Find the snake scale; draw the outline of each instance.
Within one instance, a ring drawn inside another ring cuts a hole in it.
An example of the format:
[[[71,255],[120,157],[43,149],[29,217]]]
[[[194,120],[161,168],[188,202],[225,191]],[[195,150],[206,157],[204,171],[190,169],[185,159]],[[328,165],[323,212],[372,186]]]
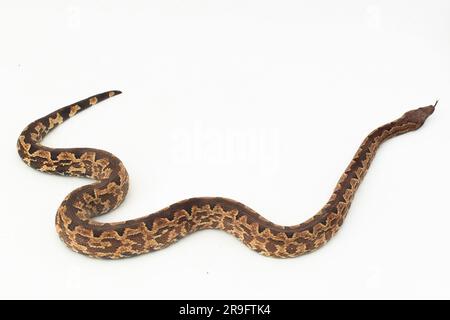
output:
[[[120,91],[109,91],[91,97],[62,108],[29,124],[20,135],[17,146],[19,154],[26,164],[40,171],[48,173],[91,178],[96,182],[74,190],[64,199],[57,212],[56,219],[56,231],[65,244],[76,252],[95,258],[116,259],[135,256],[162,249],[193,232],[206,229],[221,229],[235,236],[252,249],[266,256],[282,258],[295,257],[317,250],[329,241],[341,227],[350,207],[353,198],[374,157],[379,146],[389,138],[418,129],[434,111],[435,105],[411,110],[398,119],[382,126],[370,133],[363,142],[340,179],[330,199],[315,216],[303,223],[293,226],[280,226],[267,220],[243,204],[226,198],[212,197],[193,198],[176,203],[160,211],[138,219],[114,223],[99,223],[95,218],[117,208],[125,199],[129,184],[128,174],[122,162],[115,155],[102,150],[87,148],[50,148],[40,144],[44,137],[53,129],[78,113],[106,99],[121,93]]]

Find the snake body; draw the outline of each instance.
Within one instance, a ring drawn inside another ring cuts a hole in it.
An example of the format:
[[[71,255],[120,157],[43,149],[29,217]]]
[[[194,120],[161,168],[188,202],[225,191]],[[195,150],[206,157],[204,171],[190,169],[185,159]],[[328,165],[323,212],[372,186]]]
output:
[[[40,171],[48,173],[91,178],[96,182],[74,190],[66,197],[58,209],[56,217],[56,231],[65,244],[76,252],[95,258],[116,259],[135,256],[165,248],[187,235],[196,231],[206,229],[221,229],[235,236],[250,248],[266,256],[282,258],[295,257],[318,249],[328,242],[341,227],[346,217],[354,196],[374,157],[379,146],[389,138],[421,128],[427,117],[433,113],[435,106],[429,106],[409,111],[401,117],[378,128],[369,134],[363,142],[340,179],[330,199],[315,216],[303,223],[293,226],[280,226],[269,221],[248,207],[233,200],[217,197],[193,198],[179,202],[157,212],[138,219],[114,223],[99,223],[95,218],[117,208],[125,199],[129,184],[129,177],[123,164],[115,155],[102,150],[87,148],[50,148],[41,144],[42,139],[53,129],[78,113],[106,99],[121,93],[120,91],[109,91],[91,97],[62,108],[29,124],[20,135],[17,146],[19,154],[26,164]]]

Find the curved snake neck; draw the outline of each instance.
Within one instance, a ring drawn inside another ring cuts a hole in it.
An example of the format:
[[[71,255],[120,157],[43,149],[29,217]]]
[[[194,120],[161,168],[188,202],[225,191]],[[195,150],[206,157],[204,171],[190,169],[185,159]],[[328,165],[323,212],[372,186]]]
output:
[[[294,257],[316,250],[328,242],[341,227],[349,209],[355,193],[370,165],[379,146],[389,138],[420,128],[428,117],[433,113],[435,106],[428,106],[407,112],[401,118],[380,127],[370,133],[361,145],[339,181],[330,199],[318,213],[306,222],[293,226],[282,226],[272,223],[241,203],[226,198],[194,198],[182,201],[153,214],[138,219],[114,223],[98,223],[94,217],[105,214],[118,207],[124,200],[128,190],[129,179],[125,167],[117,157],[106,151],[87,148],[53,149],[40,144],[43,138],[54,128],[80,112],[108,98],[121,93],[120,91],[111,91],[96,95],[60,109],[31,123],[21,134],[18,140],[18,151],[20,156],[27,165],[43,172],[72,176],[86,177],[96,180],[95,183],[76,189],[67,196],[59,207],[56,218],[56,229],[61,239],[74,251],[96,258],[116,259],[134,256],[162,249],[191,233],[204,229],[221,229],[235,236],[252,249],[266,256],[283,258]]]

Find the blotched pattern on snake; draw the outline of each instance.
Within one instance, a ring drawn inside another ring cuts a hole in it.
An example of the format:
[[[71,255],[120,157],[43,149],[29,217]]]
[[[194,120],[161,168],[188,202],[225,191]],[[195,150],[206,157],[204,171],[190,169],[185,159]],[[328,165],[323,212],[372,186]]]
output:
[[[162,249],[191,233],[205,229],[221,229],[235,236],[252,249],[266,256],[283,258],[299,256],[318,249],[328,242],[341,227],[357,190],[372,161],[379,146],[389,138],[418,129],[433,112],[435,105],[409,111],[401,117],[378,128],[369,134],[363,142],[340,179],[330,199],[318,213],[306,222],[293,226],[282,226],[272,223],[241,203],[226,198],[194,198],[182,201],[153,214],[133,220],[114,223],[99,223],[95,218],[117,208],[124,200],[128,190],[129,176],[123,164],[115,155],[102,150],[87,148],[63,148],[55,149],[44,146],[40,143],[48,133],[66,120],[84,110],[120,93],[119,91],[109,91],[86,99],[62,108],[29,124],[20,135],[17,143],[19,155],[26,164],[38,170],[48,173],[91,178],[95,183],[76,189],[67,196],[58,209],[56,219],[56,230],[62,240],[73,250],[91,257],[110,259],[116,259],[134,256]]]

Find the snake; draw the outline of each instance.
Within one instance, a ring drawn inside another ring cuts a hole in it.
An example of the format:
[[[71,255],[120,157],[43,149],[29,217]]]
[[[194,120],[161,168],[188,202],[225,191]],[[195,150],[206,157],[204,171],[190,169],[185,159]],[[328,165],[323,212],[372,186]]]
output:
[[[408,111],[403,116],[372,131],[364,140],[339,180],[328,202],[311,218],[300,224],[292,226],[283,226],[273,223],[242,203],[222,197],[199,197],[180,201],[154,213],[132,220],[109,223],[100,223],[96,217],[110,212],[123,203],[129,188],[129,176],[125,167],[121,160],[110,152],[92,148],[50,148],[43,145],[42,141],[47,134],[68,119],[108,98],[118,95],[120,91],[114,90],[95,95],[57,110],[29,124],[20,135],[17,144],[19,156],[29,166],[42,172],[68,176],[93,178],[93,183],[78,188],[67,195],[58,208],[56,216],[56,230],[61,240],[75,252],[94,258],[109,259],[128,258],[160,250],[197,231],[209,229],[223,230],[241,240],[245,245],[264,256],[279,258],[291,258],[315,251],[329,242],[341,228],[357,191],[378,149],[383,142],[393,137],[419,129],[434,111],[436,104]]]

